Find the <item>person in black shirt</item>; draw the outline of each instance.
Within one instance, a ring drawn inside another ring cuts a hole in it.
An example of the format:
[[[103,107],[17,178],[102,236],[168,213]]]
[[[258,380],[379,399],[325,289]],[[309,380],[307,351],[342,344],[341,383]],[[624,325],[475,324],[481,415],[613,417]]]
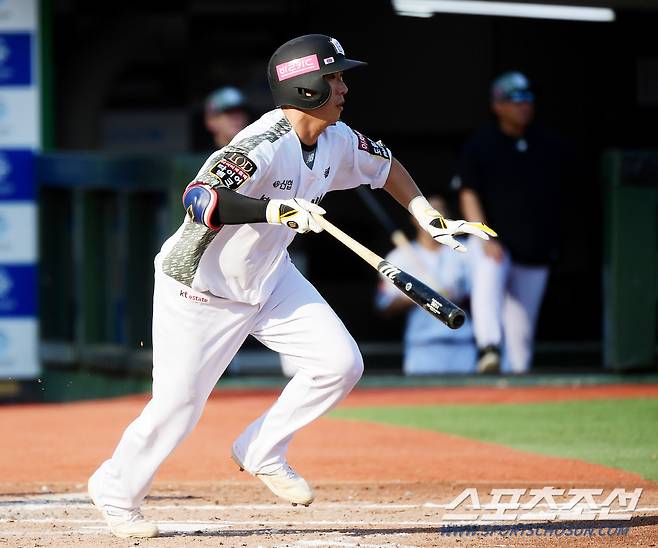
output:
[[[456,178],[460,191],[460,203],[467,221],[482,221],[496,228],[500,238],[481,243],[472,242],[474,266],[473,290],[471,303],[476,340],[479,350],[478,370],[483,373],[497,372],[501,365],[501,346],[504,340],[505,349],[504,372],[525,373],[530,369],[535,327],[549,272],[548,266],[557,256],[560,181],[564,173],[564,153],[560,139],[532,123],[534,115],[534,96],[526,77],[518,72],[508,72],[497,78],[491,88],[492,109],[497,121],[478,130],[465,146]]]

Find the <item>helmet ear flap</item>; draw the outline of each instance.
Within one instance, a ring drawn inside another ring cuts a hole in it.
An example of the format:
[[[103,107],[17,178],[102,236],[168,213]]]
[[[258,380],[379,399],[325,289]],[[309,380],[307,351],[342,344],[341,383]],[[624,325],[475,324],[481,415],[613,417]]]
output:
[[[332,92],[330,85],[322,78],[322,84],[319,91],[316,92],[314,96],[314,101],[315,107],[313,108],[318,108],[324,105],[328,101],[331,96]]]

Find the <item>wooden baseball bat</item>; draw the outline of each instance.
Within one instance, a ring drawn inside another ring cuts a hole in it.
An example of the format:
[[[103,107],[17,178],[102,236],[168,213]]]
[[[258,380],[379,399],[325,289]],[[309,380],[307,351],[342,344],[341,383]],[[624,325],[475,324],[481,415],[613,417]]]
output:
[[[388,262],[352,238],[330,222],[322,215],[312,213],[314,219],[323,229],[363,259],[397,287],[400,291],[433,316],[452,329],[457,329],[462,326],[465,320],[465,315],[464,311],[445,297],[430,288],[406,272]]]
[[[398,227],[379,202],[364,185],[355,188],[358,195],[378,220],[382,226],[389,234],[393,245],[399,249],[413,265],[415,272],[431,283],[433,287],[437,288],[441,287],[436,273],[431,271],[428,266],[420,257],[403,231]]]

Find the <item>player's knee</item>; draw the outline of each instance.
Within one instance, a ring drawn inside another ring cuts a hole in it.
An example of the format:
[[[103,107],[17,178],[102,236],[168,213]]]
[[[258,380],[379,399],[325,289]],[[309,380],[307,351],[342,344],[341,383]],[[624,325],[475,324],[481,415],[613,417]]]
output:
[[[360,378],[364,369],[363,359],[356,343],[350,338],[349,344],[345,345],[340,352],[336,352],[333,356],[336,360],[334,366],[336,372],[344,382],[354,385]]]
[[[353,384],[356,384],[361,377],[364,371],[364,364],[363,359],[361,353],[357,350],[353,364],[350,370],[349,375]]]

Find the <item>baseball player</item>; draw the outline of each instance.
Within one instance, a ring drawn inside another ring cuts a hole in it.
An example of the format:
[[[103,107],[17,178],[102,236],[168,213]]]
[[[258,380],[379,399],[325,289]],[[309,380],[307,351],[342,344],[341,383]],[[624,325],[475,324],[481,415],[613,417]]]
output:
[[[460,251],[466,250],[452,235],[468,233],[487,239],[490,229],[478,223],[446,220],[427,202],[404,167],[392,157],[388,148],[339,122],[348,91],[343,72],[366,63],[348,59],[339,41],[324,35],[306,35],[284,43],[269,60],[268,76],[276,108],[243,130],[227,146],[211,155],[182,195],[186,216],[178,231],[165,242],[156,258],[153,321],[153,396],[139,417],[128,426],[113,454],[89,479],[89,494],[115,535],[123,537],[156,537],[158,527],[144,518],[138,510],[160,465],[196,425],[211,391],[248,334],[297,364],[298,370],[274,404],[240,434],[232,445],[232,457],[239,467],[256,476],[276,495],[294,504],[309,505],[315,497],[310,486],[286,461],[287,447],[296,431],[336,406],[351,390],[362,374],[363,362],[357,346],[340,319],[308,280],[292,265],[286,249],[297,233],[322,231],[313,216],[326,213],[318,204],[327,192],[368,184],[373,188],[383,188],[414,215],[420,224],[438,241]]]

